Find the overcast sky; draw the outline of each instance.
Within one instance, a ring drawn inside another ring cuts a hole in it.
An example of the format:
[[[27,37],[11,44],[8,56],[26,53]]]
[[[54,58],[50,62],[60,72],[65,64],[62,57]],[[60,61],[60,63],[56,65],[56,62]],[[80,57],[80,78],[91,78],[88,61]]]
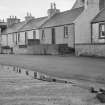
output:
[[[47,15],[47,9],[50,8],[50,4],[51,2],[55,2],[57,6],[57,8],[61,10],[62,11],[63,11],[67,10],[71,8],[75,1],[76,0],[0,0],[0,18],[3,19],[3,18],[5,19],[11,15],[16,16],[22,19],[25,17],[27,12],[31,12],[33,16],[37,17],[41,17]]]

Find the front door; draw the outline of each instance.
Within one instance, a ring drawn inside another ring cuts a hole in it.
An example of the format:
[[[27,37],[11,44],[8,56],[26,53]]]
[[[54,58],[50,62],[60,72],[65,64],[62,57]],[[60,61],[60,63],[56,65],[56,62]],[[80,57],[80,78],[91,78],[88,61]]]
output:
[[[52,44],[55,44],[55,28],[52,28]]]

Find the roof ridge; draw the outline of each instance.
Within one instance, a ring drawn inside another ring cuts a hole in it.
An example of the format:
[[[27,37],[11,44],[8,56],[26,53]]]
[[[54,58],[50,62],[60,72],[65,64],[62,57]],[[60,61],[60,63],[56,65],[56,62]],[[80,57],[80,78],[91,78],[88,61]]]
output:
[[[83,5],[82,7],[74,8],[69,10],[63,11],[57,14],[64,13],[70,11],[76,10],[77,9],[84,8]]]
[[[68,10],[58,13],[55,14],[51,17],[44,23],[42,24],[40,28],[41,28],[51,20],[55,17],[57,16],[58,18],[59,15],[62,16],[69,14],[77,13],[75,12],[78,11],[78,16],[80,12],[81,11],[85,8],[83,7],[78,7],[80,8],[75,8]],[[71,17],[73,17],[72,15]],[[60,17],[59,16],[59,18],[60,18]],[[63,16],[63,18],[64,18],[64,17]],[[69,18],[69,17],[68,16],[68,18]]]

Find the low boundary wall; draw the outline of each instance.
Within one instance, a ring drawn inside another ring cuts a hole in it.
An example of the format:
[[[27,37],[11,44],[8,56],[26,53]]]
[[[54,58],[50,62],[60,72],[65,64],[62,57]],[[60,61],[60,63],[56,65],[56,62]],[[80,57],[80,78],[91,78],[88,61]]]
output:
[[[17,54],[26,54],[35,55],[33,54],[40,55],[54,55],[63,54],[74,53],[74,49],[73,48],[69,48],[66,44],[50,45],[45,44],[47,45],[42,44],[44,45],[35,45],[27,46],[27,48],[19,48],[18,45],[15,49],[14,47],[14,53]]]
[[[89,56],[98,56],[105,57],[105,44],[76,44],[75,47],[75,52],[77,56],[82,56],[80,55]]]

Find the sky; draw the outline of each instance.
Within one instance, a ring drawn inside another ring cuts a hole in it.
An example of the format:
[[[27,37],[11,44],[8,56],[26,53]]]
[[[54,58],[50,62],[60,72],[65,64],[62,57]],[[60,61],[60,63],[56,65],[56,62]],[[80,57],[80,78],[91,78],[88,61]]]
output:
[[[6,21],[6,17],[7,18],[11,16],[16,16],[21,19],[24,19],[25,15],[26,17],[27,12],[29,12],[33,15],[32,16],[36,17],[36,18],[45,16],[47,15],[47,11],[50,7],[50,3],[53,2],[55,2],[58,10],[59,9],[62,11],[69,10],[72,6],[74,4],[75,0],[0,0],[0,19],[3,19],[3,17]]]

